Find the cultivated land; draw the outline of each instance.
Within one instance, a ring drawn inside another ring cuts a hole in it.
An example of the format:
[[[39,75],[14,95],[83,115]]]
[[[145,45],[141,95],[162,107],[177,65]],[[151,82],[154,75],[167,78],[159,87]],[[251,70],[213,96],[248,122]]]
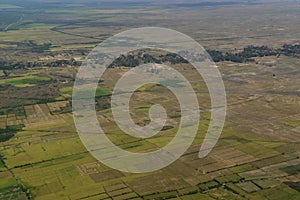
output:
[[[130,28],[146,26],[160,26],[175,29],[193,37],[207,49],[225,52],[238,52],[248,45],[265,45],[276,50],[286,44],[293,45],[299,41],[299,22],[300,2],[257,1],[253,3],[241,2],[206,4],[202,3],[191,4],[181,3],[176,4],[140,3],[87,3],[83,6],[80,1],[55,3],[48,1],[4,1],[0,5],[0,62],[0,190],[0,199],[171,199],[194,200],[203,199],[299,199],[300,181],[300,89],[299,57],[295,56],[280,55],[253,57],[254,61],[240,63],[227,61],[217,62],[223,77],[227,93],[228,110],[225,128],[215,149],[204,159],[198,159],[198,152],[208,127],[210,116],[210,98],[205,84],[202,79],[189,64],[179,63],[173,64],[165,63],[177,69],[190,80],[199,100],[202,111],[198,134],[193,144],[179,160],[166,168],[155,172],[144,174],[128,174],[111,169],[94,159],[82,144],[76,132],[71,111],[72,87],[80,62],[95,45],[111,35]],[[152,104],[163,104],[168,112],[168,119],[164,129],[158,135],[146,140],[131,137],[123,133],[115,124],[110,108],[110,95],[115,82],[130,68],[118,66],[107,70],[96,92],[96,106],[99,122],[111,141],[122,148],[134,152],[147,152],[156,150],[170,142],[177,130],[180,117],[180,109],[175,97],[171,92],[159,85],[146,85],[138,90],[132,98],[131,105],[133,120],[141,126],[149,123],[148,110]],[[157,56],[157,52],[149,52],[152,56]]]

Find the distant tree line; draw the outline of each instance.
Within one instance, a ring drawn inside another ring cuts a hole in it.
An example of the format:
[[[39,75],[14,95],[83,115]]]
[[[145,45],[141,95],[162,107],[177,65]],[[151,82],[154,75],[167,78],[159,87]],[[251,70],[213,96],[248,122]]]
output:
[[[300,46],[299,44],[295,45],[290,45],[286,44],[284,45],[283,45],[282,49],[282,53],[287,56],[290,56],[300,58]]]
[[[283,55],[293,57],[300,58],[300,44],[292,45],[286,44],[278,49],[274,49],[267,46],[249,46],[245,47],[242,51],[238,52],[224,52],[216,50],[207,50],[213,61],[216,62],[228,61],[237,63],[254,62],[254,57],[274,56],[278,56]],[[164,63],[168,62],[172,64],[177,64],[188,63],[188,61],[179,55],[174,53],[170,53],[162,54],[158,56],[153,56],[148,53],[144,52],[139,52],[135,53],[131,53],[124,55],[122,55],[113,62],[109,67],[116,67],[120,66],[129,67],[135,67],[141,64],[152,63]],[[72,58],[70,59],[64,59],[52,61],[23,62],[16,62],[0,60],[0,70],[4,70],[19,69],[40,67],[44,66],[51,67],[58,67],[71,65],[72,66],[79,66],[83,63]],[[43,50],[49,48],[50,44],[38,45],[31,41],[25,43],[23,42],[18,45],[23,45],[25,44],[33,47],[37,50]],[[85,53],[81,51],[82,55]]]
[[[238,52],[224,52],[216,50],[209,50],[207,51],[211,57],[214,62],[218,62],[227,61],[238,63],[253,62],[255,57],[276,56],[284,55],[294,57],[300,58],[300,45],[288,45],[286,44],[281,47],[283,48],[275,49],[271,48],[267,46],[253,46],[253,45],[245,47],[242,51]],[[177,54],[173,53],[169,53],[164,55],[161,55],[157,58],[145,53],[143,54],[130,54],[121,56],[112,63],[109,67],[123,66],[128,67],[134,67],[144,63],[160,63],[169,62],[173,64],[187,63],[189,62]]]
[[[276,49],[270,48],[266,46],[248,46],[243,49],[243,51],[237,53],[233,53],[227,52],[224,53],[220,51],[212,50],[208,50],[208,52],[211,56],[214,61],[217,62],[224,61],[228,61],[240,63],[249,62],[253,62],[255,57],[276,56],[284,55],[287,56],[300,58],[300,45],[288,45],[286,44],[281,47],[283,48]]]
[[[3,71],[5,74],[5,76],[7,72],[8,74],[7,70],[18,69],[29,69],[41,67],[52,67],[71,66],[80,66],[81,64],[81,62],[76,60],[72,58],[72,59],[49,61],[44,61],[28,62],[16,61],[18,62],[4,61],[0,61],[0,70],[4,70]]]
[[[187,63],[189,62],[177,54],[173,53],[168,53],[164,55],[160,55],[157,57],[155,57],[151,55],[146,53],[141,53],[139,52],[135,54],[133,53],[126,55],[122,55],[113,62],[109,67],[125,66],[126,67],[135,67],[141,64],[152,63],[156,63],[160,64],[165,62],[169,62],[173,64],[182,63]]]
[[[239,63],[249,62],[253,62],[255,60],[252,58],[257,57],[272,56],[276,56],[280,54],[281,50],[275,49],[270,48],[266,46],[247,46],[240,52],[235,53],[227,52],[224,53],[220,51],[212,50],[208,50],[208,52],[211,56],[213,60],[213,61],[218,62],[225,61],[229,61]]]

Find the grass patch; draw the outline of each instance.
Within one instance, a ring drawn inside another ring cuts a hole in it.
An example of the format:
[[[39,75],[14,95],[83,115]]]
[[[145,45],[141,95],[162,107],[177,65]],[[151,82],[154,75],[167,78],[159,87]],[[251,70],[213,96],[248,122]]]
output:
[[[160,85],[165,86],[174,87],[176,88],[185,86],[185,82],[180,80],[166,80],[161,82],[159,82],[161,83],[157,85]]]
[[[14,78],[3,80],[0,81],[0,84],[9,84],[14,86],[19,87],[31,86],[39,82],[42,82],[52,80],[48,77],[41,77],[33,76],[30,76],[26,77],[22,77]]]
[[[300,171],[300,163],[299,165],[284,167],[286,168],[279,169],[289,174],[290,175],[294,175],[299,173]]]
[[[236,184],[243,189],[245,191],[249,193],[259,191],[260,189],[260,188],[251,182],[246,182],[242,183]]]
[[[146,110],[146,111],[150,109],[151,106],[141,106],[136,109],[141,110]]]
[[[223,184],[223,183],[227,183],[231,182],[234,183],[239,182],[241,178],[237,175],[235,174],[230,174],[232,175],[223,176],[215,179],[220,183]]]
[[[35,86],[35,84],[18,84],[13,86],[17,87],[22,88]]]
[[[210,195],[204,194],[198,194],[200,193],[197,194],[189,195],[181,197],[179,197],[183,200],[197,200],[201,199],[206,200],[212,200],[214,199],[209,196]]]
[[[90,95],[95,93],[94,92],[92,89],[87,89],[89,90],[83,90],[77,91],[79,92],[75,95],[77,96],[77,95],[81,97],[90,96]],[[97,88],[95,94],[96,97],[102,96],[104,95],[108,95],[112,93],[106,89],[102,88]],[[68,88],[63,88],[59,90],[64,94],[66,94],[72,96],[73,94],[73,87],[66,87]]]
[[[2,160],[0,160],[0,170],[4,168],[5,168],[4,164]]]
[[[14,178],[2,179],[1,177],[0,182],[0,192],[4,191],[16,185],[17,185],[17,183],[15,179]]]
[[[221,185],[217,182],[215,181],[210,181],[208,182],[199,184],[198,186],[201,191],[205,191],[211,189],[219,187]]]
[[[299,197],[299,192],[298,192],[295,190],[284,184],[282,184],[276,187],[265,190],[263,190],[258,194],[262,195],[266,197],[268,197],[268,199],[276,200],[291,199],[298,199],[297,196]]]
[[[300,121],[286,121],[281,123],[287,126],[289,126],[295,128],[300,126]]]
[[[253,182],[260,187],[264,189],[266,189],[274,187],[280,185],[280,181],[276,180],[268,179],[264,179],[266,180],[254,180]]]
[[[0,4],[0,9],[18,9],[22,8],[22,7],[10,4]]]
[[[239,173],[255,169],[256,168],[249,164],[243,164],[245,165],[236,166],[228,169],[234,173]]]
[[[66,94],[67,95],[72,96],[73,91],[73,87],[66,87],[64,88],[60,88],[59,90],[62,94]]]
[[[137,89],[140,91],[149,91],[155,87],[156,86],[158,85],[154,83],[148,83],[150,84],[146,84]]]
[[[146,200],[159,199],[165,199],[174,198],[178,195],[176,191],[168,191],[170,192],[160,193],[154,194],[146,196],[145,196],[142,198]]]

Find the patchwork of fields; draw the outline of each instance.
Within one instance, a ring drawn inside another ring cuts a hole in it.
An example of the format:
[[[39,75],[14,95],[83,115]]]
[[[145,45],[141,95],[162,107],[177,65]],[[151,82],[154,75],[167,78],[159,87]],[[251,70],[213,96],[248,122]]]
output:
[[[215,199],[219,198],[232,199],[276,199],[295,198],[299,195],[298,190],[300,159],[298,130],[300,117],[297,111],[300,102],[299,98],[276,94],[232,94],[228,93],[229,113],[225,129],[217,146],[209,156],[201,160],[197,157],[201,143],[208,126],[209,112],[203,112],[198,134],[192,147],[177,161],[168,167],[156,172],[145,174],[133,174],[123,173],[109,168],[94,159],[85,148],[76,133],[69,100],[60,101],[24,106],[15,113],[0,116],[2,129],[8,127],[19,126],[23,127],[15,133],[14,137],[8,141],[0,143],[0,151],[4,163],[1,167],[1,177],[2,199],[19,198],[30,196],[36,199],[181,199]],[[167,123],[170,128],[161,132],[156,136],[146,140],[130,137],[118,129],[114,123],[110,109],[101,108],[98,112],[99,121],[110,140],[125,150],[136,152],[143,152],[152,151],[166,145],[174,135],[178,121],[176,117],[176,105],[172,99],[172,94],[153,84],[142,88],[133,97],[134,119],[138,124],[147,122],[147,114],[149,107],[145,106],[145,99],[152,103],[159,102],[165,105],[171,116]],[[207,95],[203,86],[203,81],[193,81],[193,87],[202,88],[197,93],[204,109],[208,106]],[[104,77],[104,83],[112,85],[116,78],[127,70],[114,68],[110,70]],[[284,108],[289,114],[283,114],[273,120],[268,117],[282,111],[273,109],[270,105],[281,105],[281,101],[285,103]],[[228,75],[224,78],[228,88],[237,91],[240,86],[231,81],[235,74]],[[186,65],[185,70],[189,78],[196,79],[192,70]],[[251,76],[246,79],[250,82],[254,78],[258,81],[262,79]],[[255,122],[256,126],[248,125],[247,120]],[[275,126],[286,136],[276,132]],[[239,70],[237,66],[232,66],[232,71]],[[68,88],[62,91],[70,94]],[[247,86],[254,88],[255,83]],[[261,111],[256,110],[259,105]],[[248,117],[243,118],[246,112]],[[247,72],[248,67],[244,66]]]
[[[220,50],[224,53],[240,52],[248,45],[266,45],[273,49],[281,48],[283,44],[299,44],[299,2],[291,1],[284,3],[274,0],[250,2],[242,1],[186,4],[146,3],[133,2],[129,4],[117,3],[82,3],[70,1],[54,2],[50,0],[39,1],[2,0],[0,9],[0,199],[9,200],[42,199],[97,200],[113,199],[120,200],[157,199],[190,200],[209,199],[293,200],[299,199],[300,185],[300,90],[299,57],[282,55],[259,57],[254,57],[252,62],[237,63],[226,61],[217,63],[226,87],[228,106],[226,123],[221,137],[213,151],[203,159],[198,158],[199,150],[208,127],[211,114],[211,103],[207,88],[201,76],[188,64],[179,63],[172,65],[187,78],[196,92],[201,110],[201,119],[198,132],[193,144],[181,158],[166,168],[151,173],[139,174],[124,173],[110,168],[93,158],[82,143],[76,131],[73,119],[71,101],[73,84],[78,70],[78,65],[95,45],[112,35],[131,28],[149,26],[159,26],[175,29],[193,37],[208,49]],[[179,105],[172,93],[160,85],[149,84],[139,88],[132,97],[130,104],[134,122],[142,127],[150,122],[148,112],[151,105],[160,104],[167,108],[168,118],[163,129],[156,136],[146,139],[135,138],[125,134],[117,126],[112,115],[110,101],[112,89],[120,77],[130,68],[121,66],[108,69],[97,87],[95,101],[98,120],[109,139],[122,149],[133,152],[148,152],[157,150],[170,142],[176,134],[181,115]]]

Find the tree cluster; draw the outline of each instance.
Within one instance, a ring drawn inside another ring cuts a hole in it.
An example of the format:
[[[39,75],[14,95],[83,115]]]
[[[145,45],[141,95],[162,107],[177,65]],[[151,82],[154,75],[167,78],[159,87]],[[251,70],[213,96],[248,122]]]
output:
[[[248,46],[244,48],[243,51],[235,53],[227,52],[224,53],[220,51],[212,50],[208,50],[208,52],[212,58],[214,62],[229,61],[239,63],[249,62],[253,62],[254,61],[253,57],[275,56],[280,54],[280,50],[273,49],[266,46]]]
[[[245,47],[242,51],[238,52],[224,52],[216,50],[206,50],[211,57],[214,62],[218,62],[227,61],[239,63],[254,62],[254,57],[274,56],[278,56],[283,55],[287,56],[300,58],[300,44],[292,45],[286,44],[281,47],[283,48],[276,49],[270,48],[266,46],[249,46]],[[129,67],[135,67],[142,64],[151,63],[164,63],[168,62],[172,64],[177,64],[188,63],[188,61],[179,55],[174,53],[170,53],[164,54],[157,56],[153,56],[147,53],[143,52],[139,52],[135,53],[131,53],[124,55],[122,55],[113,62],[109,67],[116,67],[120,66]],[[50,67],[71,66],[79,66],[83,63],[77,60],[73,59],[63,59],[52,61],[48,61],[26,62],[16,61],[16,62],[0,60],[0,70],[22,69],[40,67],[46,66]],[[50,44],[38,45],[31,41],[25,43],[23,42],[18,45],[26,45],[34,47],[36,50],[41,49],[48,49]]]
[[[284,45],[283,45],[282,49],[282,53],[287,56],[290,56],[300,58],[300,45],[298,44],[294,45],[290,45],[286,44]]]
[[[288,56],[296,57],[300,58],[300,45],[283,45],[283,47],[278,49],[274,49],[267,46],[255,46],[251,45],[246,47],[240,52],[224,52],[216,50],[209,50],[207,51],[210,56],[214,62],[218,62],[227,61],[238,63],[253,62],[255,57],[275,56],[279,56],[282,54]],[[128,67],[135,67],[141,64],[146,63],[161,63],[168,62],[172,64],[188,63],[188,61],[177,54],[173,53],[169,53],[167,54],[161,55],[157,58],[145,53],[143,54],[137,53],[139,54],[130,54],[121,56],[112,63],[109,67],[123,66]]]

